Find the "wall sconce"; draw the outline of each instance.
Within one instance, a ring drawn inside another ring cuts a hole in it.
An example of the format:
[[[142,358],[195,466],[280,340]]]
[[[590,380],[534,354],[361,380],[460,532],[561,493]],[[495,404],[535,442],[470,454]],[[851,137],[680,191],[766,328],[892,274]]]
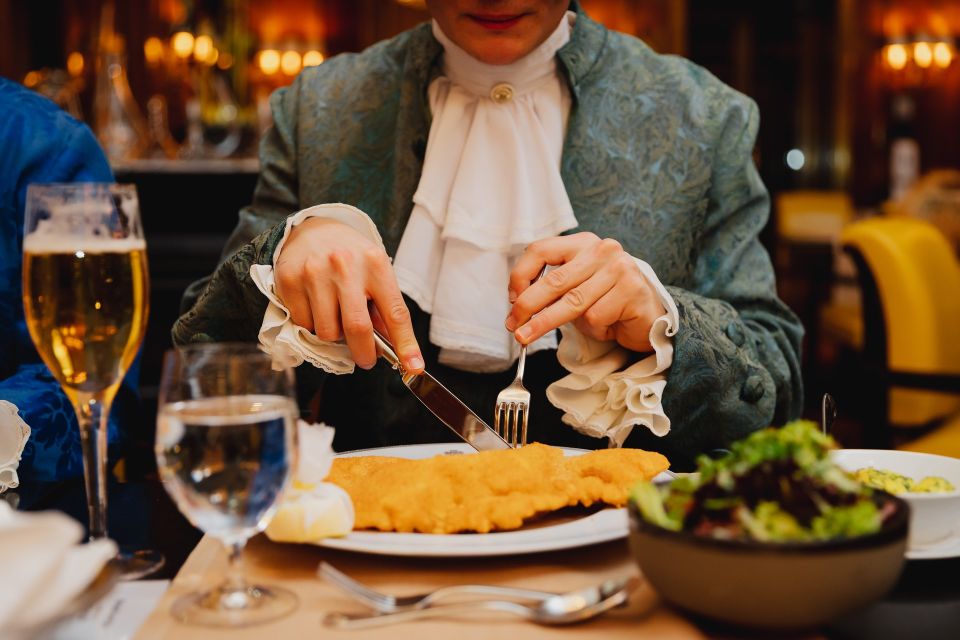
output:
[[[958,55],[952,39],[941,39],[935,41],[921,34],[911,40],[899,39],[888,42],[882,49],[882,58],[885,65],[892,70],[898,72],[913,69],[921,71],[932,69],[947,69]]]
[[[326,57],[318,48],[312,48],[305,50],[294,46],[282,50],[270,48],[260,50],[256,57],[258,69],[265,76],[273,76],[279,73],[288,76],[294,76],[305,68],[322,64]]]

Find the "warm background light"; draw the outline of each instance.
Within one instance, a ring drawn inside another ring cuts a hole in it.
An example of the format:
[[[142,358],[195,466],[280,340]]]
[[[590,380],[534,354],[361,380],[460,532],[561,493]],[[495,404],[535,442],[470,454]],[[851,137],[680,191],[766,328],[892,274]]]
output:
[[[199,62],[207,62],[214,50],[213,41],[211,37],[207,35],[201,35],[195,38],[193,46],[193,54],[195,59]]]
[[[147,63],[151,65],[155,65],[159,63],[163,56],[164,47],[162,41],[156,37],[149,37],[144,42],[144,56]]]
[[[258,64],[261,71],[267,75],[273,75],[280,69],[280,55],[278,51],[271,49],[267,49],[262,51],[261,51],[258,57]]]
[[[930,44],[926,42],[916,42],[913,47],[913,54],[914,60],[919,67],[923,68],[927,68],[932,64],[933,58],[933,53]]]
[[[280,67],[284,74],[289,75],[295,75],[301,70],[301,56],[298,51],[291,50],[283,52],[280,63]]]
[[[908,59],[907,48],[901,44],[890,44],[886,49],[886,60],[889,66],[895,70],[901,70],[906,66]]]
[[[230,68],[234,63],[234,57],[230,53],[224,52],[218,56],[216,63],[218,68],[222,70],[226,70]]]
[[[945,42],[937,42],[933,48],[933,59],[937,66],[944,69],[950,65],[953,57],[953,52],[952,52],[949,44]]]
[[[67,59],[67,69],[71,76],[80,76],[83,72],[85,64],[84,57],[80,52],[75,51],[70,53]]]
[[[316,50],[310,50],[305,53],[303,57],[303,67],[319,66],[325,59],[322,53]]]
[[[171,40],[171,45],[175,53],[178,57],[185,58],[189,57],[193,51],[194,43],[194,36],[188,32],[182,31],[174,34]]]

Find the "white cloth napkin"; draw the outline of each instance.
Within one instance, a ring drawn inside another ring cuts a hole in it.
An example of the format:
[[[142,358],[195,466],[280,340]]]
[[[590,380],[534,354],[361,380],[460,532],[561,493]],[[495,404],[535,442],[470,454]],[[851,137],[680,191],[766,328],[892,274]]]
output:
[[[566,121],[571,102],[567,86],[558,69],[555,53],[569,40],[573,13],[568,13],[548,39],[530,54],[507,66],[481,63],[451,41],[434,21],[433,32],[444,48],[443,75],[431,83],[429,93],[432,120],[420,182],[413,198],[414,206],[393,262],[399,288],[430,315],[430,342],[440,347],[439,361],[459,369],[482,372],[503,371],[511,366],[519,354],[519,344],[502,326],[510,307],[506,294],[512,264],[527,245],[578,226],[559,171]],[[528,352],[557,348],[553,331],[529,346]],[[507,90],[512,97],[497,100]]]
[[[17,407],[8,401],[0,400],[0,493],[19,486],[19,480],[17,472],[22,453],[31,433],[31,429],[19,416]]]
[[[115,544],[107,538],[79,545],[84,531],[76,521],[59,512],[19,513],[13,510],[6,502],[0,501],[0,637],[17,630],[33,627],[51,619],[64,609],[67,604],[87,587],[117,551]]]
[[[355,519],[355,513],[351,498],[343,489],[336,485],[322,481],[329,473],[334,457],[332,446],[335,429],[322,424],[311,424],[299,419],[298,424],[299,452],[294,484],[283,494],[280,506],[266,529],[267,537],[277,542],[305,543],[316,542],[327,537],[347,535],[352,529]]]

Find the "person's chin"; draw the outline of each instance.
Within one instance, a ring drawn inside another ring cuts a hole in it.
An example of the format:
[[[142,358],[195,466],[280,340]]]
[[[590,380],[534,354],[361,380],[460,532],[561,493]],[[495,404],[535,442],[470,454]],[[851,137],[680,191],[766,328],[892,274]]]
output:
[[[529,53],[530,48],[523,39],[507,37],[487,37],[475,43],[468,52],[475,58],[486,64],[495,65],[505,65],[513,63]]]

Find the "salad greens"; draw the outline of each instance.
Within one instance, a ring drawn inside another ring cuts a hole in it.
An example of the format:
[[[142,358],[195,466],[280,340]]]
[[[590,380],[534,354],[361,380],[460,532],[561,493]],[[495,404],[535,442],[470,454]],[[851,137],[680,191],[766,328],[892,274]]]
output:
[[[732,445],[730,453],[716,460],[703,456],[698,459],[698,473],[682,477],[665,486],[643,481],[633,489],[631,497],[641,515],[648,521],[666,529],[725,539],[747,539],[776,542],[823,540],[861,536],[878,531],[887,513],[878,507],[871,490],[828,459],[828,452],[837,446],[832,438],[821,433],[813,422],[796,420],[782,427],[761,430]]]

